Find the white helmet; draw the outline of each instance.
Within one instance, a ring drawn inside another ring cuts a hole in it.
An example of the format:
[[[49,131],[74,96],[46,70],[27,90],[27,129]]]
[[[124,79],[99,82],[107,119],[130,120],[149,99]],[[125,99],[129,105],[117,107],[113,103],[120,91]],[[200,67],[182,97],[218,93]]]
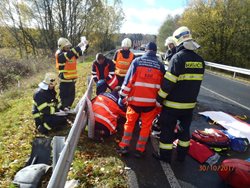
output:
[[[175,47],[176,46],[176,42],[173,36],[168,37],[165,41],[165,46],[167,46],[172,43]]]
[[[46,73],[45,76],[44,80],[39,84],[39,86],[41,89],[48,90],[49,86],[50,85],[55,86],[57,84],[56,80],[57,82],[56,78],[57,80],[57,75],[54,73]]]
[[[192,37],[190,31],[187,27],[183,26],[181,27],[180,27],[173,33],[173,37],[174,37],[176,41],[176,45],[178,46],[185,41],[190,40],[192,40]]]
[[[123,39],[121,46],[122,47],[126,48],[130,48],[132,45],[132,41],[128,38],[124,38],[126,39]]]
[[[58,48],[62,50],[65,46],[70,46],[71,48],[72,45],[69,41],[68,39],[61,37],[58,39]]]

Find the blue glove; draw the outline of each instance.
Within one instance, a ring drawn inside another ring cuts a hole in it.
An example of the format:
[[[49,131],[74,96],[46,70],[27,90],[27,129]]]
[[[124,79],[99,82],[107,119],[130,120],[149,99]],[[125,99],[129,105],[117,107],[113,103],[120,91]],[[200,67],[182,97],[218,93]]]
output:
[[[100,80],[96,83],[97,87],[98,87],[104,84],[106,82],[104,81],[106,80],[102,79]]]
[[[124,108],[125,106],[122,99],[120,97],[118,100],[118,105],[121,107],[119,108]]]

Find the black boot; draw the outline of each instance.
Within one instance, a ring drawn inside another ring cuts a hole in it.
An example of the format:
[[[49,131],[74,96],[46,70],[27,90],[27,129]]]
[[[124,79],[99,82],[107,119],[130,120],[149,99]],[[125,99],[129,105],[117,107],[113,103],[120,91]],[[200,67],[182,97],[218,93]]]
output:
[[[160,149],[160,153],[155,152],[154,151],[152,155],[155,159],[163,161],[169,163],[171,163],[171,160],[172,150],[166,150]]]
[[[182,147],[178,145],[177,148],[177,161],[182,162],[184,162],[185,161],[186,155],[189,149],[189,147]]]

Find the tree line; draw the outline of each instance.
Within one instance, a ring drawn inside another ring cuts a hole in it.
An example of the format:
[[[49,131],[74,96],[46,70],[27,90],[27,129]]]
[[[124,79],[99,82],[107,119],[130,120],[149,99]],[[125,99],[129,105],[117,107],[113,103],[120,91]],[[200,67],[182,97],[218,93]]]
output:
[[[123,38],[128,37],[133,41],[133,47],[137,47],[149,41],[157,41],[158,47],[162,52],[166,50],[164,43],[166,38],[172,35],[173,31],[180,26],[185,25],[191,29],[193,37],[202,47],[198,52],[203,56],[205,60],[245,68],[250,68],[249,62],[250,58],[249,50],[250,46],[249,40],[250,38],[250,0],[190,0],[188,5],[182,15],[168,16],[160,28],[158,36],[137,34],[119,34],[119,31],[125,19],[125,16],[122,9],[122,0],[114,0],[110,1],[106,0],[24,0],[20,1],[10,0],[1,0],[0,3],[0,47],[8,47],[17,49],[22,58],[31,54],[36,55],[41,53],[48,54],[54,54],[57,48],[57,39],[60,37],[65,37],[69,39],[73,45],[77,45],[81,36],[85,36],[90,40],[91,48],[95,51],[104,51],[112,49],[120,45]]]
[[[205,60],[218,63],[245,68],[250,68],[250,52],[249,54],[250,44],[249,42],[250,38],[250,0],[191,0],[181,16],[168,16],[160,28],[157,40],[161,50],[165,50],[164,43],[166,38],[172,35],[173,31],[180,26],[184,25],[190,28],[193,38],[203,47],[198,51],[204,58]]]
[[[35,55],[40,53],[39,48],[44,53],[54,53],[57,48],[57,39],[60,37],[66,37],[71,41],[73,45],[77,45],[80,41],[80,36],[86,36],[87,38],[91,38],[91,45],[97,49],[101,50],[114,47],[115,35],[119,30],[124,19],[124,14],[121,7],[121,0],[113,0],[112,5],[106,0],[24,0],[20,1],[10,0],[0,0],[0,17],[1,33],[0,38],[2,42],[0,47],[6,47],[17,48],[22,58],[29,53]]]

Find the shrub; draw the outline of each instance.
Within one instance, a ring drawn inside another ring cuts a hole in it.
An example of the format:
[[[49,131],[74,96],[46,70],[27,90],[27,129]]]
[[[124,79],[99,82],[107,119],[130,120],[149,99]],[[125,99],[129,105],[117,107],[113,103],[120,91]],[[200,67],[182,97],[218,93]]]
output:
[[[51,59],[45,58],[44,57],[40,58],[35,57],[27,59],[16,60],[8,58],[1,57],[0,60],[0,90],[2,91],[6,89],[11,85],[12,85],[17,82],[23,78],[26,78],[34,74],[43,70],[50,69],[52,63],[49,62],[55,62]]]

